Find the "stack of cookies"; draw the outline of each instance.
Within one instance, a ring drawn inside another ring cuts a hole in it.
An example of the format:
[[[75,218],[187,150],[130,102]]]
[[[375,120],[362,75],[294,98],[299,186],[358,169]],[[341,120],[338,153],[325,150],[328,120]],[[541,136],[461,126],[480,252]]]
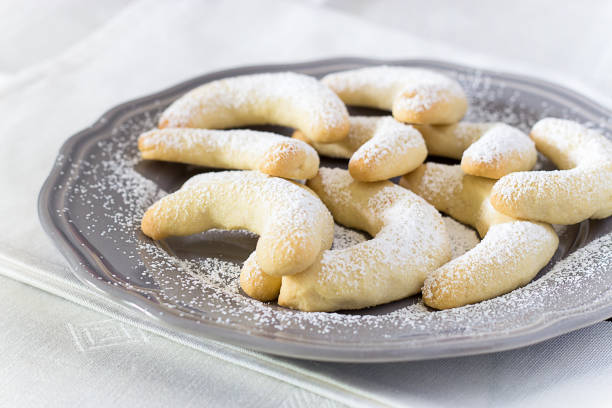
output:
[[[153,239],[198,233],[213,228],[249,230],[260,235],[256,248],[242,266],[240,285],[249,297],[304,311],[328,311],[365,308],[397,300],[422,292],[424,304],[437,309],[453,308],[499,296],[531,281],[553,256],[560,242],[551,224],[574,224],[589,218],[604,218],[612,215],[612,141],[575,122],[545,117],[534,125],[529,135],[507,124],[460,122],[468,108],[467,96],[458,82],[437,72],[414,68],[381,66],[333,73],[320,79],[292,72],[249,75],[209,82],[185,94],[166,109],[159,120],[159,128],[142,134],[137,143],[144,159],[179,162],[234,171],[209,172],[192,177],[177,191],[152,204],[142,219],[142,231]],[[476,247],[451,261],[451,241],[439,211],[476,229],[483,239]],[[369,233],[373,238],[348,248],[332,250],[334,222]],[[274,133],[234,128],[263,124],[282,125],[296,130],[291,138]],[[349,116],[346,105],[368,107],[392,112],[386,116]],[[319,155],[348,159],[348,170],[320,168]],[[534,172],[538,151],[551,160],[560,170]],[[455,166],[425,161],[430,154],[461,161]],[[388,180],[400,176],[399,185]]]

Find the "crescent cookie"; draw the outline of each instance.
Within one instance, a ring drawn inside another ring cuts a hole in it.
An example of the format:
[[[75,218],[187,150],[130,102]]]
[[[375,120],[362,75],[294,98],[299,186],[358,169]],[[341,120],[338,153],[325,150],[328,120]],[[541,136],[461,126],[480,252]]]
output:
[[[483,239],[478,245],[463,255],[442,266],[427,277],[423,289],[423,299],[425,304],[436,309],[444,309],[462,306],[488,299],[507,293],[531,281],[550,260],[558,247],[559,239],[550,225],[541,223],[517,220],[497,212],[490,204],[489,197],[495,181],[488,179],[464,174],[460,167],[433,163],[426,163],[413,172],[401,178],[400,184],[423,197],[440,211],[444,212],[461,222],[475,227]]]
[[[345,105],[329,88],[310,76],[289,72],[239,76],[210,82],[192,90],[174,102],[163,112],[159,121],[159,128],[176,127],[208,128],[221,129],[260,124],[271,124],[292,127],[300,130],[311,140],[323,142],[335,142],[345,138],[349,130],[348,113]]]
[[[498,179],[507,174],[518,171],[527,171],[533,168],[537,160],[537,152],[534,142],[525,134],[517,128],[501,123],[477,123],[461,122],[456,124],[443,126],[421,125],[416,126],[425,140],[429,154],[461,160],[461,168],[467,174],[489,178]]]
[[[240,285],[243,291],[250,297],[263,302],[273,301],[277,299],[280,291],[282,281],[282,277],[264,273],[257,263],[256,258],[257,251],[253,251],[244,263],[241,270],[240,279]]]
[[[493,189],[491,200],[494,207],[501,212],[515,217],[565,225],[577,223],[589,218],[599,219],[612,216],[612,142],[604,136],[573,121],[551,118],[539,120],[533,127],[530,134],[538,149],[561,170],[514,173],[501,178]]]
[[[391,117],[377,117],[353,116],[349,118],[350,124],[350,129],[347,137],[343,141],[332,143],[321,143],[309,141],[300,131],[296,131],[292,137],[310,143],[320,154],[333,157],[350,159],[348,167],[350,174],[355,180],[370,182],[384,180],[405,174],[415,169],[425,160],[427,153],[425,143],[420,133],[413,127],[397,121]]]
[[[386,110],[390,110],[397,120],[407,123],[432,124],[450,124],[459,121],[467,111],[468,104],[466,96],[462,88],[457,81],[439,73],[424,69],[393,66],[378,66],[332,73],[326,76],[320,81],[329,86],[347,105],[364,106]]]
[[[283,276],[278,299],[279,305],[306,311],[331,311],[345,309],[358,309],[386,303],[418,293],[427,274],[449,260],[451,255],[449,239],[442,218],[438,212],[424,200],[412,193],[388,181],[366,183],[353,180],[346,170],[321,168],[317,176],[307,183],[322,199],[339,223],[348,227],[361,229],[372,235],[372,239],[344,249],[324,251],[313,265],[303,272],[292,276]]]
[[[138,147],[144,159],[171,161],[203,166],[230,169],[257,170],[273,176],[296,179],[306,179],[316,176],[319,164],[319,157],[316,151],[306,143],[271,133],[248,130],[218,130],[183,128],[154,129],[139,136]]]
[[[334,227],[333,218],[325,206],[316,195],[303,186],[284,179],[273,177],[254,171],[226,171],[200,174],[189,179],[182,188],[154,203],[143,216],[141,227],[144,234],[156,240],[173,235],[188,235],[214,228],[231,229],[246,229],[260,235],[257,245],[257,262],[268,275],[283,275],[301,272],[313,263],[321,251],[331,247]]]

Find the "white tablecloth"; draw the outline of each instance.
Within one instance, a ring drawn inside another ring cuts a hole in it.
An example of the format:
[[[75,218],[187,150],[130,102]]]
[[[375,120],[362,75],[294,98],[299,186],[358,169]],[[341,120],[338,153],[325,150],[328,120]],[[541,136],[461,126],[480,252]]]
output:
[[[62,0],[47,2],[0,2],[0,145],[0,230],[0,273],[30,286],[0,276],[0,302],[5,313],[0,318],[0,406],[68,405],[195,406],[210,404],[227,406],[382,405],[438,406],[568,405],[572,404],[605,405],[609,400],[612,370],[612,323],[605,322],[532,347],[489,355],[413,363],[365,365],[349,365],[298,361],[267,356],[165,330],[89,291],[72,276],[65,262],[42,231],[36,215],[36,196],[62,142],[116,104],[152,92],[207,71],[248,64],[297,61],[346,55],[388,58],[429,57],[537,76],[563,83],[612,107],[612,49],[608,43],[612,30],[612,5],[602,0],[573,6],[550,1],[524,2],[512,7],[488,2],[359,2],[339,1],[285,2],[111,1],[95,3]]]

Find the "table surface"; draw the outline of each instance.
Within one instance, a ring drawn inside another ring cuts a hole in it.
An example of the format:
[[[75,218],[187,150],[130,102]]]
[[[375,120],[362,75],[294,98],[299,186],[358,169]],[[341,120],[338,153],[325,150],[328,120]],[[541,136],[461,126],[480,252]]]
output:
[[[0,238],[0,275],[0,303],[5,312],[0,319],[0,406],[128,405],[133,406],[305,406],[379,405],[440,406],[476,406],[586,404],[603,407],[610,402],[609,389],[612,379],[612,322],[604,322],[531,347],[480,356],[400,364],[351,365],[275,360],[237,349],[231,352],[239,358],[229,359],[225,353],[150,332],[146,325],[137,327],[106,306],[75,295],[70,302],[64,298],[78,283],[58,285],[27,277],[20,269],[68,275],[66,264],[41,231],[35,216],[35,197],[63,139],[96,119],[107,108],[207,71],[246,64],[287,62],[346,55],[392,58],[429,57],[537,76],[562,83],[612,107],[612,49],[607,40],[612,33],[612,3],[603,0],[563,5],[547,0],[510,2],[452,1],[379,1],[223,2],[166,2],[113,0],[95,3],[61,0],[48,2],[6,0],[0,4],[0,50],[0,111],[5,113],[0,126],[0,186],[9,198],[0,200],[0,229],[11,232]],[[246,360],[264,363],[241,363],[240,355]]]

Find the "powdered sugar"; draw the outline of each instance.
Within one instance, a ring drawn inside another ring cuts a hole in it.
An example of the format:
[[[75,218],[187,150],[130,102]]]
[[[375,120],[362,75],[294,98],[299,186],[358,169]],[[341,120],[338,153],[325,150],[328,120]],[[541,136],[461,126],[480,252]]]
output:
[[[339,168],[325,168],[325,170],[319,173],[325,194],[331,196],[336,197],[337,201],[343,204],[347,204],[350,200],[350,195],[346,188],[354,181],[351,177],[346,177],[346,171]]]
[[[543,277],[506,295],[474,305],[434,313],[415,297],[380,308],[361,311],[357,314],[333,313],[301,313],[254,301],[241,294],[237,282],[241,262],[254,248],[253,236],[237,231],[210,231],[194,238],[198,250],[212,249],[204,255],[175,252],[168,242],[153,242],[140,235],[139,221],[145,209],[167,191],[171,191],[189,175],[190,168],[172,166],[149,168],[139,161],[135,146],[138,133],[153,127],[156,112],[165,102],[158,105],[152,104],[146,114],[135,112],[114,122],[114,132],[91,144],[91,150],[77,163],[70,156],[57,163],[67,170],[57,189],[66,189],[66,199],[58,215],[82,234],[85,241],[103,251],[104,259],[93,272],[98,279],[123,288],[150,302],[162,314],[170,314],[211,326],[219,326],[259,336],[276,336],[286,341],[314,341],[381,347],[391,344],[418,345],[475,335],[503,335],[519,328],[549,325],[570,310],[593,310],[610,302],[612,282],[612,236],[608,233],[578,249],[561,261],[556,257],[553,264],[542,272]],[[471,108],[467,120],[502,121],[527,131],[538,118],[549,115],[577,118],[575,110],[556,106],[552,99],[544,106],[524,105],[525,95],[497,80],[475,71],[457,75],[470,97]],[[602,126],[606,128],[607,118],[602,118]],[[236,260],[237,252],[245,255]],[[231,245],[230,249],[215,244]]]
[[[476,288],[486,293],[488,289],[486,283],[494,285],[504,281],[516,279],[523,274],[533,273],[533,277],[538,271],[534,269],[533,259],[539,260],[546,259],[552,255],[556,249],[557,240],[554,234],[550,229],[543,225],[526,221],[516,221],[491,226],[483,241],[471,251],[444,266],[438,271],[436,279],[426,282],[423,291],[424,296],[432,297],[432,285],[435,286],[436,296],[446,296],[456,291],[460,292],[466,288]],[[471,298],[478,295],[470,294]]]
[[[366,234],[358,231],[347,228],[337,224],[335,224],[334,231],[334,240],[331,249],[336,250],[348,248],[354,245],[358,244],[367,240],[368,238]]]
[[[463,189],[463,181],[464,173],[458,168],[432,162],[428,162],[422,178],[422,185],[428,186],[426,190],[422,192],[423,198],[429,202],[436,201],[435,197],[441,195],[447,195],[456,194]]]
[[[339,220],[338,213],[369,214],[367,225],[379,225],[375,232],[376,236],[372,239],[345,249],[324,252],[317,278],[318,286],[314,286],[312,290],[328,293],[336,290],[342,294],[339,299],[334,299],[341,304],[354,305],[367,298],[385,299],[385,292],[392,292],[404,286],[408,287],[423,274],[438,266],[443,262],[449,244],[439,213],[422,199],[411,192],[391,183],[383,184],[373,187],[360,184],[352,188],[348,187],[353,181],[347,170],[322,168],[318,171],[321,176],[322,190],[321,198],[332,210]],[[374,286],[369,296],[362,292],[369,286]],[[389,288],[389,282],[395,282],[395,287]],[[359,226],[359,221],[352,220],[354,226]],[[376,292],[377,285],[382,290]],[[352,298],[359,295],[359,300]]]
[[[310,76],[289,72],[282,73],[246,75],[210,82],[191,91],[173,103],[161,116],[160,124],[171,127],[205,127],[210,128],[271,123],[298,127],[311,137],[314,129],[331,130],[347,122],[348,114],[345,106],[331,90]]]
[[[449,235],[451,247],[452,259],[454,259],[464,254],[476,246],[480,241],[476,232],[476,231],[456,221],[452,218],[447,216],[443,217],[446,229]]]
[[[390,117],[384,117],[380,118],[372,117],[351,117],[350,121],[351,125],[351,129],[349,132],[349,138],[354,134],[364,133],[363,128],[375,127],[369,132],[373,137],[369,140],[364,142],[353,156],[356,159],[362,159],[365,164],[379,164],[388,160],[394,154],[410,152],[415,149],[425,149],[425,144],[423,139],[418,131],[411,126],[403,124]],[[357,138],[363,140],[363,135]]]
[[[494,187],[492,199],[515,211],[519,212],[519,217],[534,219],[559,224],[573,224],[592,217],[597,218],[606,218],[612,214],[612,207],[609,198],[612,194],[612,163],[606,165],[592,166],[587,165],[568,170],[562,170],[512,173],[499,180]]]
[[[530,133],[539,147],[560,169],[567,169],[582,165],[588,167],[612,163],[612,143],[596,131],[585,127],[576,122],[554,118],[546,118],[537,122]]]
[[[452,259],[459,257],[476,246],[480,241],[475,230],[462,224],[447,216],[442,216],[443,220],[450,239]],[[334,233],[334,240],[331,250],[344,249],[356,245],[369,239],[366,233],[358,231],[335,224]],[[554,226],[559,235],[566,227],[564,226]]]
[[[267,237],[276,241],[274,259],[280,260],[281,254],[290,255],[310,247],[312,242],[330,242],[333,233],[331,229],[332,217],[321,201],[307,190],[298,185],[281,178],[271,177],[255,171],[227,171],[201,174],[193,177],[187,181],[181,189],[180,193],[184,193],[176,200],[170,195],[154,206],[156,219],[165,225],[169,223],[174,224],[181,228],[190,223],[196,224],[197,212],[205,210],[206,214],[220,224],[227,222],[231,228],[252,226],[262,228]],[[249,213],[249,217],[236,216],[232,219],[227,220],[222,217],[229,217],[227,208],[232,206],[237,213],[244,211]],[[264,222],[264,218],[272,221]]]
[[[527,158],[531,156],[535,156],[535,144],[528,136],[519,130],[510,126],[503,124],[497,124],[487,131],[464,152],[463,157],[469,157],[473,162],[488,163],[498,163],[504,160],[514,160]]]
[[[150,150],[162,144],[165,149],[185,152],[195,148],[202,148],[213,153],[221,150],[233,152],[238,155],[245,151],[255,157],[261,157],[274,146],[282,144],[288,147],[309,148],[305,143],[294,139],[290,139],[274,133],[249,130],[219,130],[184,128],[172,128],[168,129],[154,130],[143,133],[140,138],[143,151]]]
[[[499,123],[481,123],[461,122],[453,126],[453,138],[458,139],[463,146],[468,146],[472,144],[485,134],[489,130],[495,126]]]
[[[424,69],[386,66],[377,66],[330,74],[323,78],[322,82],[329,86],[340,95],[351,95],[356,94],[361,90],[368,89],[373,95],[382,96],[386,103],[376,107],[390,111],[392,107],[419,112],[430,108],[435,103],[447,99],[451,96],[458,97],[463,97],[464,93],[460,85],[452,79],[436,72]],[[410,97],[398,97],[405,94]]]

